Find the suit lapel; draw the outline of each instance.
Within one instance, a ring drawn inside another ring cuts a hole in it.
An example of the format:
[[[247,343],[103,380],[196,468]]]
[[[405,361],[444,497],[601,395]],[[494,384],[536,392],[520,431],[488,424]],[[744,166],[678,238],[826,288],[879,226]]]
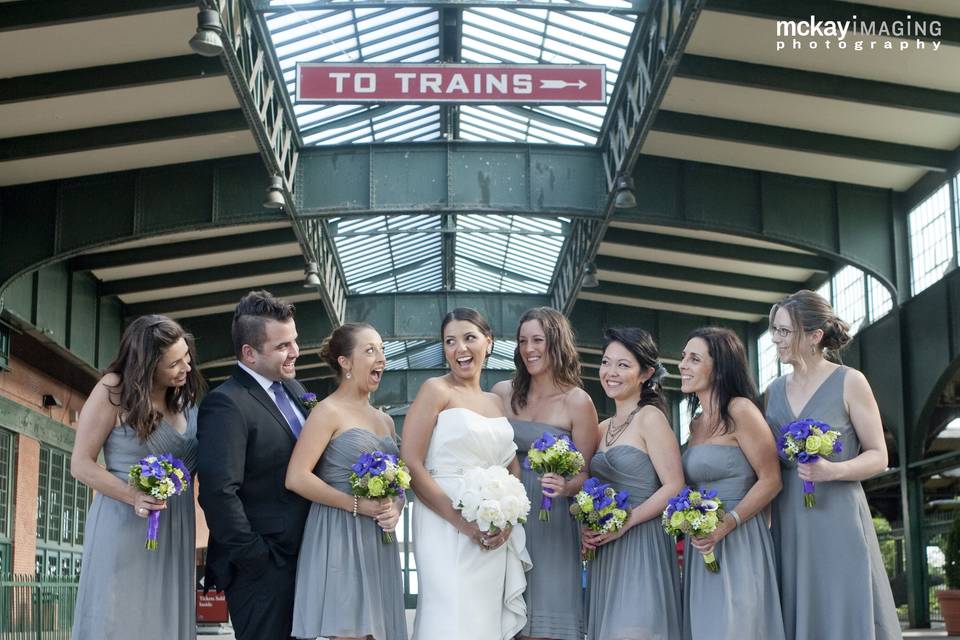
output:
[[[277,406],[276,403],[257,381],[239,367],[236,367],[234,374],[237,379],[247,390],[250,395],[272,416],[282,429],[285,434],[295,443],[296,440],[288,423]]]

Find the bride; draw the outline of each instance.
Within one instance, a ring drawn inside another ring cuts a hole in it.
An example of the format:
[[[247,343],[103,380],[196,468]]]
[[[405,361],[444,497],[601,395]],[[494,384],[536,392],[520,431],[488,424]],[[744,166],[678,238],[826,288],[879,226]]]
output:
[[[461,488],[463,473],[471,467],[505,466],[519,478],[512,427],[503,415],[499,397],[481,390],[480,381],[484,360],[492,350],[492,332],[486,320],[474,309],[456,308],[446,315],[440,328],[444,352],[451,373],[425,381],[405,417],[401,453],[410,471],[418,504],[413,513],[414,553],[419,580],[419,597],[413,636],[414,640],[453,638],[460,640],[509,640],[522,630],[527,619],[523,595],[526,583],[524,572],[530,568],[522,527],[483,534],[474,522],[467,522],[452,503]]]

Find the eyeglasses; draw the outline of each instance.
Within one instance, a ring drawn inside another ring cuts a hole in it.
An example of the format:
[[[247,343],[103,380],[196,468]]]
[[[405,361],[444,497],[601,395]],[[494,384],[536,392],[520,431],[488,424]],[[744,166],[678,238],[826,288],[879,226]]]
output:
[[[769,329],[771,334],[777,336],[781,338],[786,338],[790,336],[794,330],[783,327],[777,327],[771,326]]]

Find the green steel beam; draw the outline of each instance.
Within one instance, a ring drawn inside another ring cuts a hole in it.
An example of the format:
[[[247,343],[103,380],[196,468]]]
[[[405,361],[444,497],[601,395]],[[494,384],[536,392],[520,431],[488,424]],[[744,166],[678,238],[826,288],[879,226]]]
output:
[[[247,277],[262,277],[272,273],[282,273],[294,271],[302,271],[304,264],[302,256],[292,256],[284,258],[242,263],[139,277],[106,281],[100,284],[100,295],[121,295],[139,292],[190,286]],[[285,242],[292,242],[292,237],[288,232]]]
[[[289,244],[296,241],[290,229],[283,228],[248,234],[234,234],[225,236],[157,245],[132,249],[125,249],[88,254],[71,259],[71,269],[77,271],[84,271],[118,267],[199,255],[258,248],[275,245]]]
[[[155,119],[137,122],[107,125],[75,130],[30,135],[0,140],[0,162],[121,146],[247,130],[247,125],[241,111],[237,110],[222,111]]]
[[[603,243],[705,256],[765,264],[785,266],[816,271],[831,272],[835,266],[835,262],[821,256],[796,253],[758,247],[730,244],[716,241],[704,240],[618,228],[612,228],[604,239]]]
[[[66,451],[72,451],[75,438],[75,430],[37,411],[31,409],[0,395],[0,426],[6,429],[23,435]]]
[[[541,295],[492,293],[432,292],[415,294],[374,294],[349,296],[347,300],[346,320],[353,322],[368,322],[374,326],[385,340],[439,340],[440,322],[447,312],[457,307],[472,307],[481,312],[491,325],[495,338],[515,338],[518,320],[528,308],[549,305],[549,297]]]
[[[600,206],[605,195],[600,157],[595,149],[506,143],[432,142],[428,143],[352,145],[305,149],[300,153],[295,193],[297,209],[301,217],[316,217],[428,212],[432,213],[483,212],[596,218],[601,215]]]
[[[735,142],[819,154],[859,159],[884,163],[910,166],[939,171],[948,171],[953,156],[950,151],[852,137],[713,117],[660,110],[652,127],[660,132]]]
[[[126,63],[0,79],[0,104],[52,98],[68,95],[112,90],[156,84],[222,76],[224,71],[218,59],[194,55],[186,55],[174,57]]]
[[[601,156],[603,193],[601,197],[600,214],[596,220],[577,220],[558,262],[551,288],[552,305],[564,312],[569,312],[575,303],[587,265],[595,258],[614,212],[615,195],[613,189],[618,176],[632,174],[647,136],[684,50],[706,0],[651,0],[645,14],[637,19],[628,44],[615,88],[606,111],[598,140]]]
[[[855,16],[858,23],[862,21],[891,24],[898,21],[905,23],[938,21],[941,25],[941,36],[937,38],[929,36],[920,38],[925,40],[936,39],[946,44],[960,45],[960,18],[929,14],[916,11],[849,2],[837,2],[833,0],[806,0],[802,3],[791,0],[709,0],[708,10],[743,15],[773,20],[809,21],[813,15],[820,21],[830,20],[849,21]]]
[[[279,179],[284,208],[301,251],[307,261],[316,264],[320,276],[317,291],[334,325],[342,322],[345,308],[346,286],[343,270],[325,225],[303,220],[299,214],[294,189],[303,142],[292,104],[263,15],[256,13],[248,2],[214,2],[210,0],[199,0],[199,4],[218,10],[224,28],[221,37],[224,43],[221,60],[268,173]]]
[[[732,298],[651,287],[617,283],[601,282],[599,286],[584,292],[584,295],[613,297],[625,300],[650,301],[745,314],[757,315],[765,317],[769,314],[770,304]]]
[[[251,291],[251,287],[213,293],[179,297],[174,299],[164,299],[127,305],[129,317],[151,314],[178,314],[182,316],[188,311],[235,304],[244,296]],[[303,295],[306,291],[301,280],[293,282],[270,285],[269,290],[275,297],[283,298]]]
[[[280,211],[262,208],[264,171],[256,155],[170,165],[65,180],[0,187],[0,290],[4,289],[17,277],[46,265],[129,241],[184,232],[205,231],[254,223],[281,223],[286,219]],[[117,266],[138,262],[140,254],[149,255],[156,249],[132,250]],[[196,245],[190,249],[203,254],[204,246]],[[89,262],[87,268],[95,267],[102,257]],[[121,256],[109,251],[105,255]]]
[[[678,280],[739,289],[748,289],[783,294],[790,294],[797,290],[798,284],[792,281],[733,273],[652,262],[599,255],[595,262],[598,271],[605,272],[647,276],[673,280]]]
[[[674,76],[679,77],[803,95],[841,100],[879,106],[955,116],[960,114],[960,94],[953,92],[809,71],[689,54],[684,54]]]
[[[735,331],[745,344],[749,343],[750,322],[726,319],[706,314],[700,315],[579,299],[569,317],[576,334],[578,347],[599,350],[603,348],[605,329],[612,327],[640,327],[650,332],[658,346],[661,357],[669,361],[678,361],[689,334],[695,329],[705,326],[723,326]]]
[[[90,20],[101,20],[138,14],[189,8],[197,6],[195,2],[172,0],[32,0],[34,1],[0,3],[0,32],[21,29],[29,29]]]
[[[854,265],[877,278],[893,291],[909,289],[909,265],[900,266],[896,257],[906,250],[906,225],[898,223],[894,193],[884,189],[690,161],[641,155],[633,174],[638,201],[637,208],[617,210],[612,219],[617,222],[687,228],[737,235],[819,253],[837,267],[844,263]],[[824,267],[823,271],[833,271],[835,267]]]

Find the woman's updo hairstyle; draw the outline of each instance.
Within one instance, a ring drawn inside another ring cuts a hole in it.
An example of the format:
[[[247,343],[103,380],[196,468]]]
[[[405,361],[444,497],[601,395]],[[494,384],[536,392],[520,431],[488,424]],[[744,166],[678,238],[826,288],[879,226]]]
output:
[[[785,309],[795,330],[792,335],[791,345],[794,353],[799,353],[800,341],[803,333],[809,333],[820,329],[824,333],[819,345],[825,358],[834,362],[840,363],[840,353],[852,340],[849,324],[839,318],[832,307],[822,296],[810,290],[801,290],[787,296],[773,306],[770,313],[769,322],[772,327],[778,309]]]
[[[605,331],[604,338],[604,351],[611,343],[616,342],[624,346],[634,357],[642,370],[654,369],[653,375],[642,384],[639,406],[651,404],[655,406],[667,415],[666,404],[662,393],[661,380],[667,372],[659,360],[658,348],[650,333],[642,329],[636,328],[613,328]]]
[[[345,323],[336,328],[330,335],[323,340],[320,349],[320,358],[330,366],[337,376],[338,380],[342,377],[343,371],[338,360],[340,356],[350,358],[356,345],[356,335],[361,331],[367,329],[375,329],[369,323]]]

